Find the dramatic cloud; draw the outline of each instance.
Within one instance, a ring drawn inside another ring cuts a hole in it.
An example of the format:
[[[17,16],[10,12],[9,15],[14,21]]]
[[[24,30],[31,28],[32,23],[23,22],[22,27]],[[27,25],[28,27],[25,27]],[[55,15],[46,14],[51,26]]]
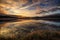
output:
[[[31,16],[29,17],[36,16],[40,16],[41,12],[43,11],[47,11],[52,8],[60,6],[60,1],[58,0],[1,0],[0,3],[0,11],[5,14],[10,15],[16,15],[21,16],[19,15],[26,16]],[[41,16],[43,16],[42,14]]]

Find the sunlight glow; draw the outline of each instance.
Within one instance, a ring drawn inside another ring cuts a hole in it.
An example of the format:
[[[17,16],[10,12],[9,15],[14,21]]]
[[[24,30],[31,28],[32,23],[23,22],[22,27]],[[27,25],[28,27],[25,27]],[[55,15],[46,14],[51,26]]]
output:
[[[34,10],[30,10],[26,9],[28,8],[40,3],[41,2],[37,2],[30,5],[28,5],[24,7],[20,7],[20,5],[18,5],[18,3],[11,0],[10,2],[10,0],[6,0],[6,2],[9,4],[1,4],[0,2],[0,9],[1,7],[0,11],[2,8],[2,12],[5,14],[10,15],[14,15],[21,16],[19,15],[26,16],[31,16],[36,15],[34,14],[38,11]],[[31,15],[32,14],[34,15]]]

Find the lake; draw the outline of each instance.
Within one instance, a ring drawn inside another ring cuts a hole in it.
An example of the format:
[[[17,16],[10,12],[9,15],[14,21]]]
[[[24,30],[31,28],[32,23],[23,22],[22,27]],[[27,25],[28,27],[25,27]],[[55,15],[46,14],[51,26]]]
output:
[[[41,20],[32,20],[34,19],[28,20],[20,20],[19,18],[19,20],[7,22],[0,22],[0,36],[3,37],[7,38],[10,37],[10,38],[15,37],[20,37],[22,35],[27,35],[29,33],[33,32],[37,30],[44,30],[45,31],[46,30],[52,32],[50,31],[56,32],[54,31],[60,32],[60,22],[53,21]]]

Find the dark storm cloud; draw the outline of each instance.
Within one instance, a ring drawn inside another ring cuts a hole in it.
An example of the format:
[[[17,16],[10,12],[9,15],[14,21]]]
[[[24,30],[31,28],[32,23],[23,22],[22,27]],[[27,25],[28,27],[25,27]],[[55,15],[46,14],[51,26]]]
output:
[[[56,6],[60,5],[60,0],[42,0],[42,2],[40,4],[41,7],[47,7],[52,6]]]
[[[60,6],[60,0],[28,0],[29,2],[33,4],[33,3],[40,2],[39,4],[33,5],[34,6],[27,8],[29,9],[33,9],[37,7],[35,6],[40,6],[41,8],[45,8],[49,7],[47,8],[58,6]],[[25,5],[26,5],[26,4],[25,3]]]

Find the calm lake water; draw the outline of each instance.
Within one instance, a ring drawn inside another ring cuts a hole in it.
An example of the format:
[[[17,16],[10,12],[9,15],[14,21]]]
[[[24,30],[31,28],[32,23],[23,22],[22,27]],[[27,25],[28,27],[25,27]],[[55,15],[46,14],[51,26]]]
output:
[[[18,21],[10,22],[12,21],[8,22],[2,22],[4,23],[0,22],[0,35],[5,37],[9,37],[13,34],[15,36],[19,36],[20,32],[23,36],[24,33],[28,33],[36,30],[44,30],[55,31],[59,31],[60,33],[60,22],[49,21],[43,20],[16,20]]]

